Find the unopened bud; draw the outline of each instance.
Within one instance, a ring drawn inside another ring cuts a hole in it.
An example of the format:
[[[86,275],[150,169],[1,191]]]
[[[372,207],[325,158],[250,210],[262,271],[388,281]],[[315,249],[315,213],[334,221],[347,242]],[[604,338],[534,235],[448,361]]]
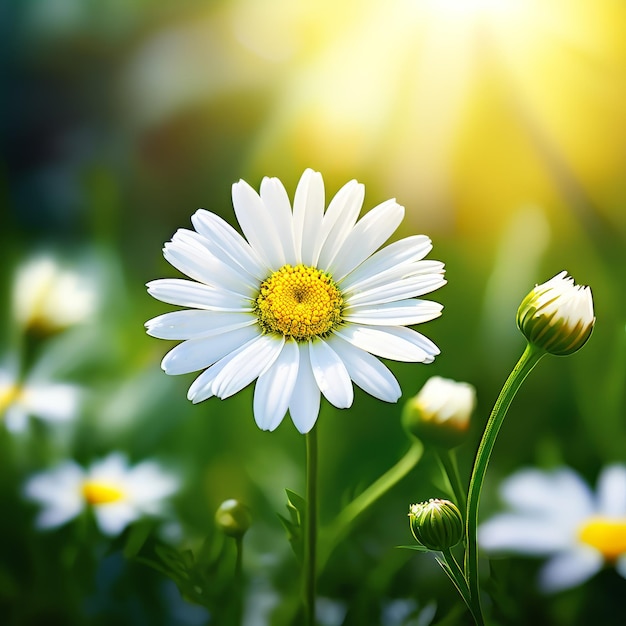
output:
[[[215,516],[216,525],[227,535],[234,538],[239,538],[244,536],[251,524],[251,517],[248,507],[235,499],[228,499],[221,504],[217,510]]]
[[[448,500],[442,499],[430,499],[429,501],[411,505],[409,509],[410,528],[415,539],[422,545],[430,550],[437,551],[447,550],[457,544],[463,538],[464,528],[462,516],[455,504]]]
[[[517,312],[517,325],[530,343],[551,354],[563,356],[571,354],[580,349],[590,337],[595,321],[592,295],[589,287],[575,284],[573,278],[563,271],[545,283],[537,286],[524,298]]]
[[[403,409],[402,418],[403,425],[408,432],[425,442],[443,448],[452,448],[463,442],[469,427],[470,419],[476,403],[476,395],[475,388],[470,384],[434,376],[428,380],[417,395],[407,401]]]

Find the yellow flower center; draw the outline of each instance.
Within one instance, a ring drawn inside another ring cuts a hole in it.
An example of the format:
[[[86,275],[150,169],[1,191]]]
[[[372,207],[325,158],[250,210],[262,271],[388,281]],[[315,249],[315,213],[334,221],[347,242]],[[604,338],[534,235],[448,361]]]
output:
[[[124,498],[124,493],[119,487],[106,483],[95,480],[86,480],[82,486],[82,492],[85,499],[90,505],[97,505],[110,503],[118,501]]]
[[[593,547],[603,554],[605,559],[610,562],[614,561],[621,555],[626,553],[626,518],[620,519],[612,519],[600,517],[595,517],[586,521],[579,529],[579,539],[583,542]]]
[[[14,403],[20,400],[23,394],[23,389],[18,385],[10,385],[0,390],[0,414],[2,413],[10,406]]]
[[[343,298],[337,286],[327,274],[315,268],[300,264],[296,266],[284,265],[261,284],[260,292],[255,302],[255,309],[261,326],[265,332],[278,333],[298,341],[306,341],[317,336],[325,336],[340,323],[343,304]]]

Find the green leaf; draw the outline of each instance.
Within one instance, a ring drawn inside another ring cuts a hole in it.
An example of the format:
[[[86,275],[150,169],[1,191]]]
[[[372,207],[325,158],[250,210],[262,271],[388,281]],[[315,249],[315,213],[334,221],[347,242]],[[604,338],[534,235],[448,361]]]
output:
[[[287,532],[287,536],[298,562],[302,563],[304,546],[303,542],[302,521],[305,517],[306,505],[306,501],[301,496],[286,488],[287,500],[287,509],[289,513],[289,519],[279,514],[278,515],[279,519]]]
[[[424,546],[417,544],[414,545],[407,545],[395,546],[397,547],[395,548],[412,550],[420,552],[430,552],[432,551]]]
[[[136,556],[144,545],[153,529],[154,525],[151,521],[144,521],[135,524],[130,528],[123,551],[124,557],[129,559]]]

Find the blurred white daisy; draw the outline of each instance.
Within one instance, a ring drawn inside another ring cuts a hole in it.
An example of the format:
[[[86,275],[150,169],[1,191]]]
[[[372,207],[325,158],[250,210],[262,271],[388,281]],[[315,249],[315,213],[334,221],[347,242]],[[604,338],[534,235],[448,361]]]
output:
[[[95,462],[86,470],[71,459],[49,470],[34,475],[24,485],[24,496],[43,507],[36,520],[37,528],[44,529],[58,527],[76,517],[89,506],[92,510],[101,532],[112,536],[120,533],[132,522],[142,517],[163,514],[165,499],[173,494],[179,487],[178,479],[162,470],[158,464],[152,461],[144,461],[131,468],[123,454],[115,452],[103,459]]]
[[[57,260],[51,256],[42,256],[33,259],[19,267],[14,280],[12,299],[14,317],[21,326],[28,329],[35,329],[46,334],[59,331],[85,320],[93,313],[97,304],[97,294],[93,285],[93,281],[81,273],[61,266]]]
[[[4,421],[7,429],[13,432],[19,432],[26,428],[29,416],[51,422],[70,421],[78,415],[83,390],[78,386],[73,384],[54,382],[38,377],[33,377],[23,382],[19,382],[15,373],[11,368],[2,368],[0,372],[0,420]]]
[[[487,551],[508,551],[521,554],[550,557],[540,572],[539,585],[546,592],[553,592],[579,585],[594,575],[605,566],[614,566],[619,574],[626,578],[626,465],[613,465],[605,468],[599,476],[596,495],[572,469],[563,468],[549,472],[537,470],[522,470],[503,482],[501,488],[502,497],[512,510],[496,516],[479,526],[479,544]]]
[[[274,431],[288,410],[297,429],[304,434],[314,426],[319,410],[321,392],[337,408],[348,408],[353,402],[352,381],[368,393],[384,401],[395,402],[402,394],[396,379],[378,357],[410,362],[431,362],[440,351],[429,339],[406,326],[428,321],[441,315],[441,304],[416,298],[445,285],[442,262],[422,260],[432,247],[430,239],[423,235],[408,237],[377,251],[399,226],[405,210],[392,199],[382,203],[357,222],[364,198],[364,186],[353,180],[346,184],[326,207],[322,175],[307,168],[298,184],[292,208],[283,184],[277,178],[263,178],[260,195],[242,180],[232,186],[233,207],[246,240],[219,216],[201,209],[191,217],[195,231],[180,229],[164,247],[164,256],[174,267],[194,280],[162,279],[148,283],[149,294],[162,301],[191,309],[161,315],[145,323],[149,334],[162,339],[185,340],[166,355],[161,364],[167,374],[183,374],[208,368],[192,383],[187,397],[195,403],[214,396],[224,399],[236,393],[256,379],[253,411],[259,428]]]

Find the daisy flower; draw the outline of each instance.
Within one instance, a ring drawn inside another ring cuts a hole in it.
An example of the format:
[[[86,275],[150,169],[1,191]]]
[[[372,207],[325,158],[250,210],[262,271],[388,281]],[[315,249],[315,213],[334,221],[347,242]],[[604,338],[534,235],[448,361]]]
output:
[[[423,259],[433,247],[429,238],[423,235],[407,237],[378,250],[397,228],[404,216],[404,208],[392,200],[381,203],[357,222],[364,198],[364,186],[352,180],[333,197],[326,211],[323,179],[319,173],[307,169],[299,181],[292,206],[282,183],[276,178],[263,178],[259,194],[243,180],[232,186],[233,207],[245,238],[214,213],[199,209],[191,218],[195,231],[180,229],[164,247],[164,258],[192,280],[162,279],[148,283],[149,293],[160,301],[189,308],[159,316],[146,323],[148,334],[161,339],[185,340],[166,355],[161,364],[167,374],[182,374],[204,370],[191,385],[187,397],[196,404],[213,396],[225,399],[255,381],[254,420],[262,430],[275,430],[288,410],[297,429],[303,434],[311,430],[318,416],[321,394],[335,407],[348,408],[353,402],[353,382],[368,393],[384,401],[396,402],[402,393],[397,380],[378,357],[408,362],[432,362],[439,351],[432,341],[407,326],[432,320],[441,314],[441,304],[416,298],[445,285],[443,263]]]
[[[55,528],[64,524],[77,516],[89,506],[93,512],[97,523],[103,533],[112,536],[121,533],[130,523],[146,515],[160,515],[163,511],[164,500],[178,489],[178,479],[164,472],[155,462],[145,461],[133,467],[129,466],[125,456],[116,452],[94,463],[86,470],[72,460],[66,461],[50,470],[36,474],[25,483],[24,494],[26,498],[42,506],[35,525],[41,529]]]
[[[2,368],[0,372],[0,419],[3,419],[8,430],[15,432],[23,431],[27,425],[29,415],[45,421],[54,422],[68,421],[76,417],[80,406],[82,390],[79,386],[67,383],[51,382],[38,376],[28,379],[22,383],[18,382],[15,372],[8,368]]]
[[[619,574],[626,578],[626,465],[613,465],[605,468],[599,476],[596,495],[572,469],[563,468],[549,472],[537,470],[521,470],[502,483],[501,495],[512,511],[497,515],[479,527],[479,541],[482,548],[488,551],[508,551],[527,555],[550,557],[540,572],[539,585],[546,592],[553,592],[580,585],[607,565],[614,566]]]

